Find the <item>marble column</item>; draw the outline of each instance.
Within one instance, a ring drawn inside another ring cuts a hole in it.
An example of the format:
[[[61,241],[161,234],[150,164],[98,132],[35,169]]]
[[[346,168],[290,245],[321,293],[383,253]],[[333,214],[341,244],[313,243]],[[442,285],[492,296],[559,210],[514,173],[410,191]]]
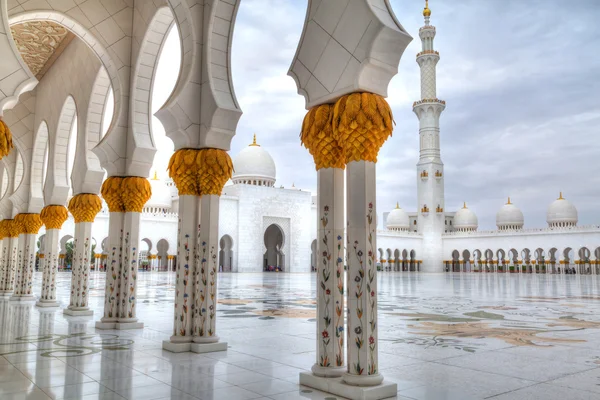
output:
[[[15,218],[21,230],[19,237],[18,262],[17,267],[18,271],[14,294],[11,298],[11,301],[34,301],[33,288],[33,275],[35,268],[35,258],[36,251],[37,235],[42,224],[39,214],[30,213],[26,214],[18,214]]]
[[[218,232],[219,218],[219,207],[220,195],[207,194],[200,197],[200,215],[199,238],[197,249],[199,259],[196,265],[197,271],[194,284],[195,301],[193,311],[193,343],[190,350],[199,353],[227,350],[227,344],[219,341],[219,337],[216,333],[217,289],[219,240]]]
[[[36,305],[39,307],[59,307],[56,297],[56,275],[58,270],[60,230],[63,224],[69,216],[66,207],[59,205],[50,205],[45,207],[40,214],[41,221],[46,226],[46,232],[44,242],[44,253],[42,275],[42,288],[41,295]]]
[[[340,168],[322,168],[317,171],[317,191],[318,195],[317,204],[318,213],[317,230],[317,322],[316,326],[317,344],[316,363],[312,366],[312,371],[315,375],[323,377],[335,377],[340,376],[345,372],[344,353],[344,251],[345,244],[344,235],[344,170]]]
[[[118,318],[118,305],[120,301],[120,292],[118,289],[118,282],[121,266],[121,259],[123,232],[123,228],[124,212],[114,211],[109,202],[109,232],[107,242],[107,246],[108,250],[106,272],[104,306],[104,311],[102,319],[96,322],[96,328],[101,329],[113,329]]]
[[[163,342],[163,349],[175,352],[189,351],[200,352],[209,352],[226,350],[227,344],[220,341],[216,333],[218,246],[219,199],[224,185],[231,176],[233,169],[231,159],[225,150],[206,148],[204,149],[180,149],[171,158],[169,165],[169,175],[174,181],[180,194],[179,205],[178,240],[176,271],[176,286],[174,330],[170,340]]]
[[[86,316],[93,315],[93,310],[90,310],[88,303],[89,295],[89,281],[91,250],[91,237],[92,225],[97,214],[101,210],[102,204],[98,195],[94,194],[87,194],[83,193],[73,197],[69,203],[69,211],[73,214],[75,222],[75,226],[73,250],[73,258],[70,302],[68,308],[63,311],[64,314],[75,316]]]
[[[346,383],[358,386],[372,386],[380,384],[383,380],[383,376],[379,374],[377,338],[377,298],[376,237],[376,166],[374,162],[366,161],[352,161],[347,164],[347,210],[348,260],[347,289],[348,293],[347,316],[348,341],[347,345],[348,371],[343,378]]]
[[[144,324],[138,321],[136,315],[137,275],[138,271],[139,239],[139,232],[141,212],[125,212],[124,219],[121,271],[119,278],[120,302],[118,309],[118,329],[138,329],[143,328]]]
[[[143,328],[143,323],[138,322],[136,315],[136,304],[138,261],[139,250],[138,245],[141,213],[146,202],[151,196],[150,184],[146,178],[128,176],[130,177],[110,177],[104,182],[101,192],[110,209],[109,232],[110,261],[106,273],[106,287],[103,319],[95,324],[97,329],[136,329]]]
[[[3,237],[1,241],[0,266],[0,297],[6,297],[12,294],[14,287],[14,265],[11,265],[12,251],[14,243],[11,237],[11,228],[13,220],[9,219],[0,221],[0,233]]]
[[[192,324],[193,315],[191,310],[194,303],[194,281],[196,277],[196,268],[197,256],[196,249],[198,238],[198,230],[199,196],[185,194],[179,196],[179,209],[177,255],[175,288],[174,323],[173,334],[168,341],[163,341],[163,349],[174,352],[190,351],[193,339]]]
[[[98,329],[114,329],[118,319],[118,309],[120,301],[120,296],[119,283],[122,259],[123,227],[125,206],[122,197],[122,187],[123,177],[108,177],[103,183],[101,190],[102,197],[108,205],[109,213],[109,218],[108,237],[106,241],[107,257],[107,263],[105,271],[106,276],[105,281],[105,289],[103,317],[94,325]]]

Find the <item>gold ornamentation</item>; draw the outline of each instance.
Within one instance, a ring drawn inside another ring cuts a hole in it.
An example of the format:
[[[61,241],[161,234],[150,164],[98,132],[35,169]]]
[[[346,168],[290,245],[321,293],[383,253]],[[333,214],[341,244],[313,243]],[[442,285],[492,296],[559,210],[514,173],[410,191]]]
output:
[[[109,208],[109,212],[125,212],[125,206],[121,195],[122,193],[122,185],[123,177],[108,177],[103,183],[101,189],[101,193],[102,197],[106,202]]]
[[[42,253],[38,254],[38,256],[39,259],[44,259],[45,257],[46,256]]]
[[[124,177],[121,185],[122,189],[121,193],[122,199],[126,212],[142,212],[143,207],[150,198],[152,194],[150,183],[147,179],[139,177]]]
[[[178,189],[180,195],[193,195],[197,196],[206,195],[221,195],[222,189],[225,184],[231,177],[233,170],[233,165],[229,154],[224,150],[208,148],[202,149],[181,149],[174,153],[169,162],[169,175],[174,181]]]
[[[177,188],[180,195],[191,195],[200,196],[200,189],[197,183],[197,177],[198,173],[197,169],[196,156],[199,150],[195,149],[179,149],[171,157],[168,166],[169,175],[173,180]]]
[[[343,150],[336,141],[333,136],[333,106],[329,104],[323,104],[312,108],[306,115],[303,121],[300,138],[303,145],[307,148],[314,159],[317,170],[324,168],[345,168],[345,162]]]
[[[102,205],[100,197],[95,194],[82,193],[71,198],[68,205],[68,209],[74,217],[75,223],[88,222],[94,222],[95,217],[101,209]]]
[[[11,31],[17,47],[23,59],[28,66],[33,75],[39,80],[75,36],[68,29],[56,23],[49,21],[32,21],[11,26]]]
[[[39,230],[42,226],[42,222],[40,218],[40,214],[34,213],[20,213],[16,215],[14,220],[16,221],[20,228],[20,233],[27,234],[37,234]]]
[[[45,225],[46,229],[61,229],[63,223],[67,220],[68,216],[68,211],[65,206],[57,205],[48,205],[41,210],[40,216],[42,223]]]
[[[253,146],[260,147],[259,143],[258,145],[256,139],[256,134],[254,134],[253,137],[253,143],[248,146]]]
[[[8,237],[8,220],[3,220],[1,221],[0,222],[0,240],[2,240],[7,237]]]
[[[2,221],[5,225],[4,227],[6,235],[6,237],[11,238],[16,238],[19,236],[21,229],[18,223],[16,223],[14,219],[7,219]]]
[[[353,161],[367,161],[376,162],[379,149],[392,133],[394,121],[390,106],[382,96],[370,93],[353,93],[342,97],[334,104],[333,119],[333,137],[343,149],[346,163]]]
[[[1,159],[9,154],[11,149],[15,146],[13,146],[12,134],[7,124],[0,117],[0,159]]]
[[[423,16],[426,17],[430,17],[431,13],[431,11],[428,7],[428,0],[426,0],[426,4],[424,9],[423,12]]]
[[[558,199],[556,200],[564,200],[563,196],[562,191],[561,191]]]
[[[224,150],[207,148],[199,150],[197,160],[199,176],[199,185],[201,195],[216,195],[220,196],[223,188],[232,175],[233,169],[232,161],[228,153]]]

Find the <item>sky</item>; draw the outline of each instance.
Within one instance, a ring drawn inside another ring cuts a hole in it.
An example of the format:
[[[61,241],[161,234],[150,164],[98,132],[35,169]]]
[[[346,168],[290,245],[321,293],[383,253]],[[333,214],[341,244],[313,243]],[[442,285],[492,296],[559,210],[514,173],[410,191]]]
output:
[[[479,216],[479,230],[495,229],[495,214],[508,198],[524,212],[526,228],[545,227],[546,208],[561,192],[579,208],[579,225],[600,224],[597,206],[600,201],[600,99],[600,44],[600,0],[430,0],[431,22],[438,29],[434,45],[442,57],[437,67],[437,97],[446,101],[446,108],[441,118],[441,152],[445,167],[445,211],[457,210],[465,202]],[[258,142],[272,155],[277,167],[277,184],[316,192],[316,173],[312,158],[300,144],[299,133],[305,112],[304,98],[298,94],[294,81],[287,75],[304,23],[307,2],[299,0],[243,0],[238,11],[232,47],[232,75],[237,98],[243,113],[230,149],[232,157],[251,142],[253,133],[257,134]],[[420,78],[415,56],[420,50],[419,28],[424,24],[422,14],[424,0],[390,0],[397,18],[413,38],[401,59],[398,73],[389,84],[388,97],[396,123],[393,135],[380,150],[377,167],[377,209],[379,216],[395,207],[397,201],[404,210],[417,211],[418,120],[412,112],[412,103],[420,98]],[[171,93],[179,70],[180,51],[177,35],[173,33],[165,46],[154,91],[153,108],[158,109]],[[153,132],[158,150],[154,167],[162,177],[174,147],[155,118]]]

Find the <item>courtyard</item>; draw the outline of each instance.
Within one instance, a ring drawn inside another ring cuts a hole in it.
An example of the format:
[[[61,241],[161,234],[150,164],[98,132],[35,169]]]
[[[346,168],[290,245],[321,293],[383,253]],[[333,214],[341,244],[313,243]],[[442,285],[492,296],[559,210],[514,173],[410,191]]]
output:
[[[94,329],[94,321],[101,317],[104,298],[104,272],[92,272],[90,282],[90,304],[94,311],[94,317],[65,317],[60,310],[46,310],[5,300],[0,301],[0,395],[1,399],[220,399],[343,399],[298,385],[298,373],[310,369],[315,360],[315,275],[274,273],[238,274],[220,273],[217,333],[228,345],[228,351],[208,354],[170,353],[161,349],[161,342],[171,335],[173,324],[174,272],[140,272],[138,279],[138,316],[145,325],[143,330],[103,331]],[[600,398],[600,278],[596,276],[562,275],[460,274],[422,274],[402,272],[384,272],[378,274],[380,326],[380,366],[385,379],[398,384],[398,399],[527,399],[531,398],[584,400]],[[70,272],[59,272],[57,298],[64,308],[69,299]],[[34,281],[34,292],[39,294],[42,275],[38,271]]]

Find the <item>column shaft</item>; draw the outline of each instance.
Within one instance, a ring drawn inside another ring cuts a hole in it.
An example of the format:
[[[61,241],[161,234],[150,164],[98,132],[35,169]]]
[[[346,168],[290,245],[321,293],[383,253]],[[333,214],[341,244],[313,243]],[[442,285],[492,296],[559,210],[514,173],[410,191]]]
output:
[[[118,308],[120,300],[120,292],[118,288],[118,284],[121,267],[121,258],[123,234],[123,227],[124,213],[120,212],[109,212],[109,233],[107,241],[108,255],[108,260],[106,268],[105,294],[104,303],[104,313],[100,323],[113,323],[117,321],[118,313]]]
[[[203,195],[200,199],[200,225],[199,242],[197,250],[198,254],[197,271],[195,275],[195,286],[194,290],[195,298],[193,326],[194,342],[199,343],[211,343],[218,342],[219,338],[216,334],[217,283],[219,240],[218,234],[219,212],[219,195]]]
[[[73,250],[73,257],[72,274],[70,303],[68,309],[76,315],[92,315],[93,311],[89,310],[88,302],[89,294],[89,273],[90,267],[89,262],[91,255],[91,236],[92,222],[80,222],[75,224],[75,230]]]
[[[15,287],[15,283],[18,258],[18,237],[9,238],[7,250],[6,260],[6,277],[3,292],[8,294],[13,292]]]
[[[21,233],[18,239],[19,245],[18,249],[17,278],[15,285],[15,290],[12,299],[17,300],[33,300],[32,285],[33,274],[35,267],[35,258],[37,234],[27,234]]]
[[[10,246],[9,245],[11,239],[8,236],[0,240],[0,294],[4,294],[9,286],[10,273],[9,262],[8,250]]]
[[[128,323],[137,322],[136,313],[137,278],[138,268],[138,251],[140,222],[141,214],[138,212],[126,212],[124,215],[124,223],[120,280],[120,290],[119,323]]]
[[[341,376],[345,370],[344,365],[344,250],[345,243],[344,232],[344,170],[337,168],[323,168],[317,171],[318,213],[317,230],[318,240],[316,261],[317,273],[317,346],[316,362],[312,369],[314,375],[326,377]]]
[[[376,219],[376,164],[368,161],[353,161],[347,164],[347,178],[348,270],[347,277],[348,305],[347,314],[348,340],[347,345],[348,373],[344,375],[344,381],[350,384],[360,386],[370,386],[380,384],[383,380],[383,376],[379,374],[378,364],[377,329],[377,316]]]
[[[175,303],[174,328],[173,333],[170,339],[172,343],[184,343],[192,341],[192,320],[193,316],[192,309],[194,302],[193,296],[195,267],[197,258],[196,249],[198,233],[198,209],[199,197],[192,195],[182,195],[179,200],[178,242],[177,253],[176,275],[175,288],[176,286]]]
[[[59,244],[59,239],[60,229],[47,229],[44,242],[44,251],[42,283],[42,288],[41,295],[37,304],[39,306],[58,306],[58,303],[56,299],[56,276],[58,268]]]

